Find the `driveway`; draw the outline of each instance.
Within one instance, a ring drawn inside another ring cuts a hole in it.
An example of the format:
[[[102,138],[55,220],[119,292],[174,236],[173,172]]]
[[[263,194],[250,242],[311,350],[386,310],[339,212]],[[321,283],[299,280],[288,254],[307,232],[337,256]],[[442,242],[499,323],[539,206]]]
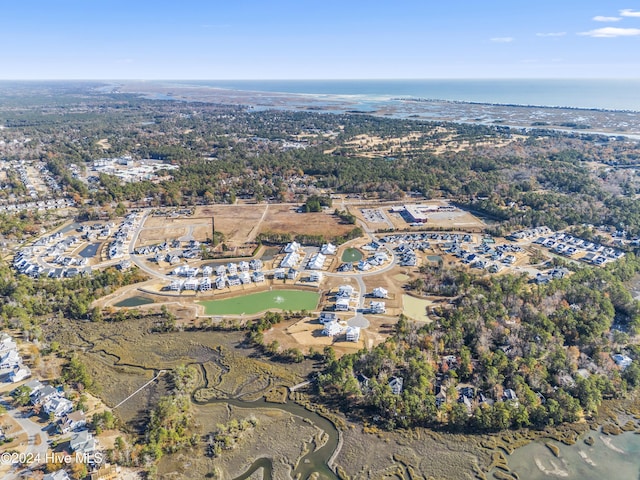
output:
[[[44,464],[48,447],[49,436],[44,427],[28,418],[23,417],[23,412],[15,408],[10,404],[4,401],[0,401],[0,404],[7,409],[6,415],[10,415],[28,436],[28,445],[25,453],[32,454],[34,458],[40,458]],[[12,480],[21,477],[14,471],[4,476],[2,480]],[[41,441],[36,446],[36,439],[39,434]]]

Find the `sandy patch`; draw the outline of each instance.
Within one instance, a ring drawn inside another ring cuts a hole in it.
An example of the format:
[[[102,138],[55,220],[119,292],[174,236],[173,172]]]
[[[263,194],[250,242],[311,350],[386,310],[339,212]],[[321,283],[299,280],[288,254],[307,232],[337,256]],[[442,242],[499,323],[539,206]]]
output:
[[[430,320],[427,314],[427,310],[435,303],[430,300],[417,298],[409,295],[402,295],[403,309],[403,313],[408,317],[414,320],[430,322]]]

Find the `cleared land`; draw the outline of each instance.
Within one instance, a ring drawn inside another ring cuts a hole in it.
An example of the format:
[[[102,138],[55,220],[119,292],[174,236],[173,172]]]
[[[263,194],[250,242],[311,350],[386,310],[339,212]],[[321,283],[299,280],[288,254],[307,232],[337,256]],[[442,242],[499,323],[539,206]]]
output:
[[[220,205],[196,208],[193,216],[176,217],[170,216],[152,216],[148,218],[140,234],[137,246],[149,245],[173,239],[204,241],[211,236],[213,217],[216,231],[224,233],[224,243],[232,247],[239,247],[253,241],[259,233],[282,233],[308,235],[325,235],[329,237],[345,234],[353,229],[354,225],[344,224],[330,212],[298,213],[299,204],[237,204],[235,205]]]
[[[417,321],[429,321],[427,314],[427,309],[433,305],[433,302],[429,300],[417,298],[409,295],[402,295],[403,313],[410,318]]]
[[[333,209],[328,212],[304,213],[297,213],[298,205],[270,205],[267,213],[260,227],[260,232],[288,233],[293,234],[324,235],[328,237],[345,234],[353,229],[355,225],[344,224],[340,223],[340,219],[332,215]]]
[[[263,333],[265,344],[277,341],[281,349],[296,348],[306,354],[312,350],[321,351],[327,346],[332,346],[338,358],[345,354],[354,353],[365,347],[370,348],[382,342],[393,333],[393,326],[397,320],[376,316],[366,316],[370,324],[368,328],[361,330],[361,335],[358,342],[346,341],[344,332],[331,338],[322,334],[323,326],[316,317],[308,317],[298,320],[291,320],[277,325]],[[346,321],[353,316],[353,313],[340,316],[346,326]]]

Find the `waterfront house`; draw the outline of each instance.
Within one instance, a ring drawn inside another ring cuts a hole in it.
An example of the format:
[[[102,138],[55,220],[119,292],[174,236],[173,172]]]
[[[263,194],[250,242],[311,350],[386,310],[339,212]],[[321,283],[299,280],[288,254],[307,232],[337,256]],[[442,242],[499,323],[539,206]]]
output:
[[[70,441],[70,447],[72,451],[84,454],[90,454],[96,451],[97,447],[97,443],[95,439],[91,433],[86,430],[83,430],[73,435]]]
[[[79,410],[69,413],[62,418],[59,425],[59,429],[62,433],[66,433],[78,430],[85,427],[87,422],[86,417],[83,411]]]

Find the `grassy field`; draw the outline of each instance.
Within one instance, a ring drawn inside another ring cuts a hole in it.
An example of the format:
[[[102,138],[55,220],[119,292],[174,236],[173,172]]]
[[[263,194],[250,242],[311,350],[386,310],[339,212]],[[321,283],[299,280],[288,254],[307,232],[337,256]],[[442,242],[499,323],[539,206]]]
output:
[[[206,315],[232,315],[253,314],[273,309],[299,311],[302,310],[312,310],[316,309],[320,297],[318,293],[312,292],[293,290],[273,290],[221,300],[214,300],[198,302],[204,306]]]
[[[430,321],[425,310],[433,304],[431,300],[421,299],[408,295],[402,295],[403,309],[403,313],[408,317],[414,320],[419,321]]]

